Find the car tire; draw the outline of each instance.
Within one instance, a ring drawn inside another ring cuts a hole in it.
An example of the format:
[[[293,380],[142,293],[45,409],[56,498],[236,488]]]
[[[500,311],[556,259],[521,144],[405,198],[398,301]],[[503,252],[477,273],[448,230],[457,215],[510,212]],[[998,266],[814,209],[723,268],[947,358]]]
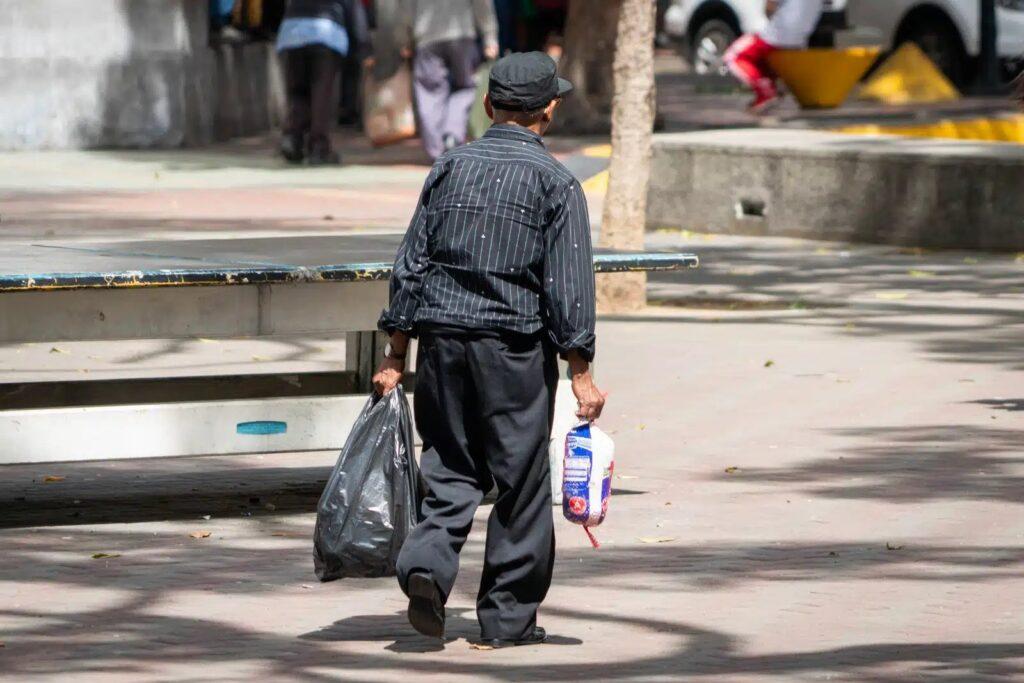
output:
[[[700,24],[694,31],[689,47],[687,58],[693,72],[699,75],[715,74],[720,75],[727,75],[728,71],[723,59],[727,49],[739,36],[739,31],[727,21],[719,18],[711,18]]]
[[[915,21],[902,31],[898,43],[915,42],[956,87],[962,88],[970,82],[970,63],[958,31],[947,22],[933,19]]]

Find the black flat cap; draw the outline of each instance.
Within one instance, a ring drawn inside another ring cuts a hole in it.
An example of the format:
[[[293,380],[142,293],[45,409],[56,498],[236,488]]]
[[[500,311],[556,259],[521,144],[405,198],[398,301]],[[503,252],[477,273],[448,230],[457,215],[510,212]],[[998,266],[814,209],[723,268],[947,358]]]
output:
[[[571,92],[573,87],[570,82],[557,76],[557,69],[554,60],[544,52],[512,53],[498,60],[491,68],[489,82],[489,94],[494,107],[505,110],[518,111],[531,111],[545,107],[554,99],[561,97]]]

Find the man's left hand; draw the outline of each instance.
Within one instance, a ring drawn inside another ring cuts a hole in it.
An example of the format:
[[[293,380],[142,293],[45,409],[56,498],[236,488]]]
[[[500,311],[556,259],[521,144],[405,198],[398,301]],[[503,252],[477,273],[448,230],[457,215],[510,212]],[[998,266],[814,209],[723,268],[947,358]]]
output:
[[[405,361],[389,357],[385,357],[382,361],[377,372],[372,379],[373,385],[377,393],[384,396],[391,392],[401,381],[404,371]]]
[[[499,54],[499,49],[498,45],[491,44],[484,47],[483,53],[486,60],[491,61],[496,60]]]

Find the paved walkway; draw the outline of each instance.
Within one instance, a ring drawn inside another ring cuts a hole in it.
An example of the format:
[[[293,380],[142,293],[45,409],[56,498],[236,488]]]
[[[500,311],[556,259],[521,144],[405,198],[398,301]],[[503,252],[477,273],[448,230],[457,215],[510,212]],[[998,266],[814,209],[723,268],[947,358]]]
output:
[[[565,681],[1003,681],[1024,680],[1024,429],[1024,264],[1012,255],[916,252],[890,248],[664,233],[651,235],[651,246],[691,248],[704,258],[700,272],[651,278],[652,307],[642,314],[601,321],[599,381],[612,393],[604,426],[617,441],[619,455],[611,512],[595,551],[579,529],[559,520],[557,580],[540,618],[555,638],[543,647],[485,653],[468,647],[476,631],[472,609],[481,562],[485,508],[481,509],[451,606],[450,641],[442,648],[413,634],[404,621],[402,597],[391,579],[316,583],[310,554],[313,508],[336,454],[315,453],[5,467],[0,487],[0,681]],[[153,236],[401,229],[425,169],[411,155],[384,169],[367,163],[332,171],[282,170],[240,144],[201,163],[191,154],[26,156],[17,174],[0,158],[0,191],[4,193],[0,239],[102,239]],[[67,354],[0,348],[4,376],[50,378],[58,360],[62,372],[122,373],[135,348]],[[55,179],[66,162],[66,178],[26,195],[17,176],[42,167]],[[296,347],[268,342],[263,351],[271,362],[293,363]],[[311,340],[315,362],[329,362],[330,344]],[[191,361],[184,347],[172,358],[176,373]],[[216,355],[209,345],[190,362],[209,363]],[[148,189],[142,168],[169,186]]]

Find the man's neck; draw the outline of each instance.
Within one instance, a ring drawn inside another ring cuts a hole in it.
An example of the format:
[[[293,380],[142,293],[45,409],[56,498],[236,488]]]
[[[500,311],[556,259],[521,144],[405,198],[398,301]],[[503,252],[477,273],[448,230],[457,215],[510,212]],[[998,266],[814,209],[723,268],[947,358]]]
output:
[[[543,127],[542,129],[543,122],[539,122],[530,126],[526,126],[511,120],[509,121],[504,121],[500,122],[500,125],[510,126],[535,133],[539,136],[543,136]]]

